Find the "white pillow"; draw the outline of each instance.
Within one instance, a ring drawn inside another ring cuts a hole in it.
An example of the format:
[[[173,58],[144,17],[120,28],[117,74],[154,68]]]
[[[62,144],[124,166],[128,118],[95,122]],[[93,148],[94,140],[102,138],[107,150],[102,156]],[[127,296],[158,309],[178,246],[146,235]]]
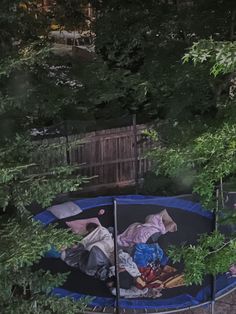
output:
[[[82,211],[79,206],[72,202],[66,202],[64,203],[52,206],[46,209],[49,211],[55,216],[59,219],[61,219],[76,215],[82,212]]]

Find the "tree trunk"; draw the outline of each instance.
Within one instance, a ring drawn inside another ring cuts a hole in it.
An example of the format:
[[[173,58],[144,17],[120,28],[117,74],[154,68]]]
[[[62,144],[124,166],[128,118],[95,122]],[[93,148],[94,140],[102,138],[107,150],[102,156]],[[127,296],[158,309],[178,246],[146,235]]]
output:
[[[230,41],[233,41],[235,36],[234,37],[235,27],[236,11],[236,10],[233,10],[231,14],[231,18],[230,33]]]

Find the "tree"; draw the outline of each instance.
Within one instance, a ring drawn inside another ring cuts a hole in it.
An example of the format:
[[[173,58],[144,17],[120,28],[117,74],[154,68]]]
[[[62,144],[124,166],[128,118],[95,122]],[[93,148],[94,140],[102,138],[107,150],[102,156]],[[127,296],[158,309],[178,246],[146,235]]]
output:
[[[180,120],[185,123],[193,118],[210,114],[215,115],[215,95],[216,91],[213,85],[212,80],[204,67],[198,68],[193,68],[189,65],[182,66],[180,60],[185,51],[194,41],[211,35],[219,39],[226,38],[230,30],[226,28],[225,17],[231,26],[231,15],[234,5],[231,0],[226,2],[218,1],[195,1],[186,3],[182,1],[147,1],[118,1],[103,1],[97,9],[98,13],[98,18],[95,24],[96,36],[96,50],[112,73],[111,77],[118,87],[122,85],[122,70],[127,70],[123,76],[125,82],[130,79],[130,85],[138,80],[142,83],[136,86],[142,94],[142,87],[145,86],[145,101],[138,101],[135,93],[131,93],[132,101],[125,94],[124,100],[126,107],[149,117],[161,120]],[[114,78],[116,71],[120,78],[117,82]],[[108,107],[113,103],[108,100]],[[106,31],[109,25],[110,32]],[[199,20],[204,21],[199,24]],[[193,86],[197,86],[196,90]]]
[[[78,190],[83,182],[88,180],[74,173],[78,168],[61,164],[53,168],[47,166],[42,157],[48,151],[56,148],[40,145],[22,135],[16,135],[14,139],[6,140],[0,151],[0,205],[3,211],[0,216],[0,234],[1,238],[0,261],[1,309],[2,313],[62,313],[67,312],[73,314],[84,309],[89,300],[83,300],[77,303],[70,299],[58,300],[54,297],[48,295],[54,287],[62,285],[67,278],[67,274],[60,274],[55,276],[42,270],[33,271],[32,266],[49,250],[53,247],[60,251],[63,245],[70,246],[78,242],[79,238],[70,232],[55,228],[55,226],[45,227],[32,219],[28,211],[28,206],[34,202],[46,207],[50,205],[57,194],[65,192]]]
[[[135,76],[143,83],[137,87],[146,86],[146,98],[140,107],[136,101],[136,112],[146,113],[157,120],[157,133],[152,134],[155,141],[158,136],[156,147],[148,154],[153,163],[153,169],[157,175],[176,177],[189,185],[193,185],[193,190],[201,195],[201,200],[209,209],[213,210],[215,198],[215,188],[220,179],[235,175],[235,101],[233,97],[234,89],[235,54],[235,43],[229,42],[235,37],[235,3],[231,1],[147,1],[103,1],[98,10],[96,49],[103,59],[107,67],[114,73],[118,73],[121,69],[127,71],[127,76],[121,78],[121,82]],[[186,268],[186,280],[188,284],[201,283],[206,274],[216,274],[227,271],[229,267],[235,260],[235,243],[234,236],[227,237],[215,231],[212,235],[202,237],[196,245],[171,249],[170,254],[174,261],[184,260]],[[198,66],[192,67],[190,60],[194,61]],[[180,62],[183,54],[185,63]],[[107,24],[111,31],[107,33]],[[228,218],[232,222],[235,217]],[[186,53],[187,48],[191,49]]]
[[[224,91],[222,88],[216,106],[219,110],[211,123],[211,128],[208,123],[205,129],[201,127],[201,134],[192,138],[188,137],[189,142],[186,146],[186,135],[182,143],[169,147],[163,147],[163,152],[156,148],[151,154],[157,162],[156,166],[158,171],[163,171],[169,175],[179,175],[184,169],[191,174],[195,181],[194,190],[202,196],[204,201],[208,204],[214,193],[215,186],[220,179],[226,177],[235,173],[234,163],[235,153],[235,119],[233,113],[235,103],[234,88],[234,73],[236,65],[235,52],[235,43],[227,42],[216,42],[211,39],[197,42],[191,48],[184,56],[183,61],[186,62],[192,60],[195,65],[201,63],[208,62],[210,66],[210,73],[216,77],[221,76],[222,82],[224,82]],[[162,157],[164,151],[166,157]]]
[[[221,179],[235,176],[236,172],[235,164],[236,130],[235,117],[233,114],[235,105],[234,82],[236,61],[235,54],[235,42],[218,42],[212,39],[196,42],[185,55],[183,59],[186,62],[193,61],[194,65],[207,63],[211,74],[216,77],[221,76],[221,85],[224,81],[224,90],[227,91],[227,96],[219,94],[217,105],[218,111],[214,124],[200,135],[191,138],[188,144],[183,140],[181,144],[171,145],[168,147],[159,147],[154,149],[150,152],[150,156],[154,161],[154,166],[156,173],[163,173],[170,176],[188,176],[192,178],[193,184],[193,191],[199,194],[203,203],[210,209],[214,210],[215,194],[215,190]],[[206,274],[217,275],[215,274],[226,272],[231,264],[235,263],[236,259],[235,252],[235,235],[231,234],[226,236],[217,231],[209,235],[202,236],[197,244],[189,246],[183,245],[182,248],[172,248],[169,253],[175,262],[182,259],[185,263],[186,281],[188,284],[197,283],[201,283]],[[235,224],[235,215],[231,212],[225,213],[222,208],[217,214],[222,222]]]
[[[12,141],[7,140],[5,144],[1,149],[1,155],[0,166],[1,164],[0,181],[0,204],[1,208],[6,209],[8,205],[14,206],[15,207],[23,212],[28,209],[26,207],[35,201],[45,207],[49,206],[57,194],[78,190],[83,183],[88,181],[88,179],[77,174],[78,172],[78,167],[65,165],[63,159],[57,166],[51,167],[44,161],[44,156],[48,151],[51,152],[58,147],[55,145],[40,145],[36,142],[32,142],[29,138],[17,135]]]
[[[17,313],[21,314],[26,313],[56,313],[66,313],[75,314],[84,310],[89,299],[84,299],[76,303],[72,299],[68,298],[59,299],[49,295],[53,288],[61,285],[65,282],[68,273],[53,275],[50,272],[41,270],[32,271],[32,266],[49,250],[53,247],[59,250],[65,245],[71,245],[78,242],[79,238],[67,231],[53,227],[46,228],[38,222],[33,221],[31,217],[25,215],[15,218],[5,223],[2,216],[0,221],[1,227],[0,234],[1,238],[0,263],[0,283],[1,291],[0,295],[1,305],[1,313]]]
[[[31,129],[43,125],[49,121],[53,121],[56,114],[59,118],[62,105],[56,103],[55,98],[60,96],[72,89],[66,75],[60,76],[49,61],[51,56],[51,44],[46,40],[50,27],[49,13],[42,11],[38,5],[39,1],[13,1],[3,1],[1,6],[0,23],[3,27],[0,38],[0,54],[2,58],[0,65],[0,81],[1,91],[0,96],[1,142],[0,161],[0,222],[1,238],[0,259],[1,313],[77,313],[84,310],[88,300],[83,300],[79,302],[66,298],[59,300],[49,294],[55,286],[61,286],[66,279],[67,274],[52,275],[51,273],[40,270],[36,271],[32,268],[47,251],[54,247],[59,251],[63,245],[70,246],[79,241],[78,237],[68,232],[52,227],[46,227],[34,221],[28,211],[28,207],[32,202],[36,202],[45,207],[49,206],[58,194],[79,189],[82,183],[88,180],[78,174],[78,169],[61,162],[53,168],[44,162],[43,154],[57,148],[46,145],[39,145],[32,136]],[[49,84],[47,90],[44,84]],[[53,88],[52,93],[49,87]]]
[[[59,24],[61,27],[66,28],[71,31],[86,30],[90,27],[90,25],[92,22],[90,18],[86,13],[86,12],[85,8],[89,6],[90,5],[90,1],[86,0],[57,0],[54,9],[54,13],[55,19]]]
[[[61,1],[57,5],[53,2],[49,10],[42,10],[41,1],[27,1],[23,2],[15,0],[10,1],[4,1],[1,7],[0,25],[2,25],[2,30],[0,38],[0,54],[2,58],[0,64],[0,98],[1,104],[0,119],[4,124],[4,121],[10,121],[14,128],[22,129],[20,128],[28,129],[32,126],[40,126],[51,125],[69,118],[74,117],[84,119],[84,112],[92,111],[88,103],[88,94],[85,90],[85,86],[81,83],[83,79],[81,67],[77,66],[77,60],[71,56],[62,57],[55,55],[51,39],[51,26],[53,22],[60,23],[61,29],[71,27],[72,20],[70,14],[74,16],[73,24],[79,29],[85,21],[87,17],[83,12],[83,6],[86,5],[86,1],[81,0],[73,2],[69,1]],[[63,10],[67,12],[67,15],[61,13]]]

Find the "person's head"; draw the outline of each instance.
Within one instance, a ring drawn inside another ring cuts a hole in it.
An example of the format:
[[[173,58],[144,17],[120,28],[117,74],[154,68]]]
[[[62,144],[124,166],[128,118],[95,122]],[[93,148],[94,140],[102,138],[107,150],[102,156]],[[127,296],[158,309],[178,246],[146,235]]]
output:
[[[95,230],[98,226],[96,223],[88,223],[86,226],[86,230],[89,234],[90,233]]]

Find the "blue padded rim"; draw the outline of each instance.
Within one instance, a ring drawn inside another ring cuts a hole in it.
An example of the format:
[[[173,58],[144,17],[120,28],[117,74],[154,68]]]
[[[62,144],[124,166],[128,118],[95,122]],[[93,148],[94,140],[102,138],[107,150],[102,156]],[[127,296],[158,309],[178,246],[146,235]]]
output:
[[[207,218],[212,219],[214,214],[210,211],[203,208],[200,203],[196,203],[174,197],[150,197],[146,199],[137,199],[134,197],[130,198],[116,197],[115,199],[118,205],[124,205],[128,204],[133,205],[157,205],[169,207],[176,208],[198,214]]]
[[[75,204],[79,206],[82,211],[92,208],[103,206],[111,205],[111,207],[114,203],[113,198],[112,196],[101,196],[103,197],[89,198],[81,199],[73,201]]]
[[[225,294],[236,287],[236,277],[230,277],[226,275],[228,274],[225,274],[217,276],[216,283],[216,298],[217,298]]]
[[[51,292],[51,294],[56,296],[60,298],[67,297],[73,298],[75,300],[79,300],[82,298],[89,297],[92,299],[90,303],[89,302],[89,306],[109,306],[113,307],[115,304],[115,296],[114,298],[96,297],[88,295],[77,293],[71,292],[67,290],[60,288],[54,288]]]
[[[35,220],[40,222],[45,225],[47,225],[59,219],[53,215],[50,211],[46,210],[42,211],[44,212],[41,212],[33,217],[34,219]]]

